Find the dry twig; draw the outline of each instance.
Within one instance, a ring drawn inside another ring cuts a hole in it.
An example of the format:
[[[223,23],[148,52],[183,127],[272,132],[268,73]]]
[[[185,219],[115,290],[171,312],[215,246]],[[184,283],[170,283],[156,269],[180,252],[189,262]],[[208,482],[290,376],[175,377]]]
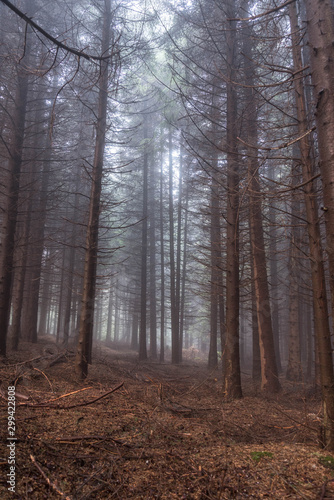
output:
[[[72,500],[72,499],[59,489],[57,485],[50,480],[46,474],[42,469],[37,462],[35,458],[31,453],[30,456],[30,457],[33,463],[36,467],[49,486],[61,496],[67,500]]]
[[[50,402],[46,402],[37,404],[32,404],[24,403],[23,402],[21,406],[26,406],[30,408],[37,408],[46,407],[60,409],[70,409],[82,406],[86,406],[92,404],[105,397],[116,391],[121,388],[124,384],[124,382],[123,382],[111,390],[96,398],[92,400],[87,402],[79,403],[67,406],[60,406],[52,404],[47,404]]]

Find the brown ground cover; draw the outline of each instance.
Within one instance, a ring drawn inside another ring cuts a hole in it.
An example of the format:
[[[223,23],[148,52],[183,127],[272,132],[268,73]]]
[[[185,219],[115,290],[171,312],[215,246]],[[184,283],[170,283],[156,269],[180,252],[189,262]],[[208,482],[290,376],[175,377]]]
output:
[[[99,346],[86,382],[80,383],[74,379],[73,357],[68,353],[55,364],[50,367],[50,360],[57,360],[57,351],[48,338],[40,345],[22,344],[19,353],[9,353],[7,361],[0,364],[1,390],[1,423],[2,435],[0,451],[1,478],[0,499],[122,499],[263,499],[334,499],[334,458],[318,445],[321,406],[319,396],[307,385],[292,386],[285,383],[281,395],[263,398],[245,374],[243,399],[231,402],[223,400],[220,370],[209,372],[201,361],[192,360],[178,366],[150,362],[139,364],[134,353],[126,353]],[[16,415],[16,493],[9,492],[6,485],[8,468],[6,389],[17,379]]]

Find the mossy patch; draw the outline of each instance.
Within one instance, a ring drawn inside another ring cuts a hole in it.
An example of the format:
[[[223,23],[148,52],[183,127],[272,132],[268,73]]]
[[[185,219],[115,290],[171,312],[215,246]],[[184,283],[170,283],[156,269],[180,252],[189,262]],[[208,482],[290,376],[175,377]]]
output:
[[[253,460],[258,463],[261,459],[265,457],[270,458],[274,457],[272,456],[274,455],[270,452],[262,451],[252,451],[250,455]]]
[[[334,458],[331,456],[319,456],[318,459],[319,463],[323,466],[328,468],[334,470]]]

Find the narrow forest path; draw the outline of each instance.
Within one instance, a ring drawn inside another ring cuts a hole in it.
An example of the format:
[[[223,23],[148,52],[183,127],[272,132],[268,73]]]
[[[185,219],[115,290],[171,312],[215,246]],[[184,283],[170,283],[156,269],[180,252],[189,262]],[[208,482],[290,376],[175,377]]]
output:
[[[7,461],[6,432],[1,442],[1,498],[44,499],[62,498],[81,499],[241,499],[245,498],[296,499],[328,499],[334,497],[334,459],[318,447],[320,401],[310,387],[301,385],[297,387],[285,385],[282,394],[264,398],[256,392],[251,381],[244,377],[244,399],[228,402],[223,399],[220,371],[209,372],[203,364],[190,361],[179,366],[153,363],[138,364],[135,355],[99,346],[85,383],[75,382],[73,358],[68,354],[50,367],[48,360],[39,358],[49,352],[50,356],[57,357],[56,347],[47,340],[42,345],[22,344],[19,353],[10,353],[6,362],[0,364],[0,374],[2,382],[1,412],[2,428],[6,429],[7,409],[6,390],[18,376],[16,406],[16,494],[8,492],[6,483]],[[38,358],[28,363],[23,361]]]

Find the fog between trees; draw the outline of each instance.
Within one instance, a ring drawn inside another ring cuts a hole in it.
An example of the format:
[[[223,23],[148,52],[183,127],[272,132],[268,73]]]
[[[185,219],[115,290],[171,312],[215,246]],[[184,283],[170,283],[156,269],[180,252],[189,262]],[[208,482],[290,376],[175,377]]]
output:
[[[84,379],[94,358],[94,340],[137,351],[141,362],[148,358],[180,364],[184,356],[204,359],[210,368],[222,365],[226,398],[242,398],[241,370],[250,373],[263,392],[280,392],[280,379],[319,383],[324,401],[324,441],[333,450],[334,389],[331,338],[334,291],[334,133],[333,2],[316,0],[273,2],[230,1],[168,2],[61,1],[49,3],[29,0],[12,3],[2,0],[0,40],[1,267],[0,292],[0,354],[5,357],[8,349],[18,349],[21,339],[37,343],[39,335],[52,334],[59,343],[76,345],[76,376]]]

